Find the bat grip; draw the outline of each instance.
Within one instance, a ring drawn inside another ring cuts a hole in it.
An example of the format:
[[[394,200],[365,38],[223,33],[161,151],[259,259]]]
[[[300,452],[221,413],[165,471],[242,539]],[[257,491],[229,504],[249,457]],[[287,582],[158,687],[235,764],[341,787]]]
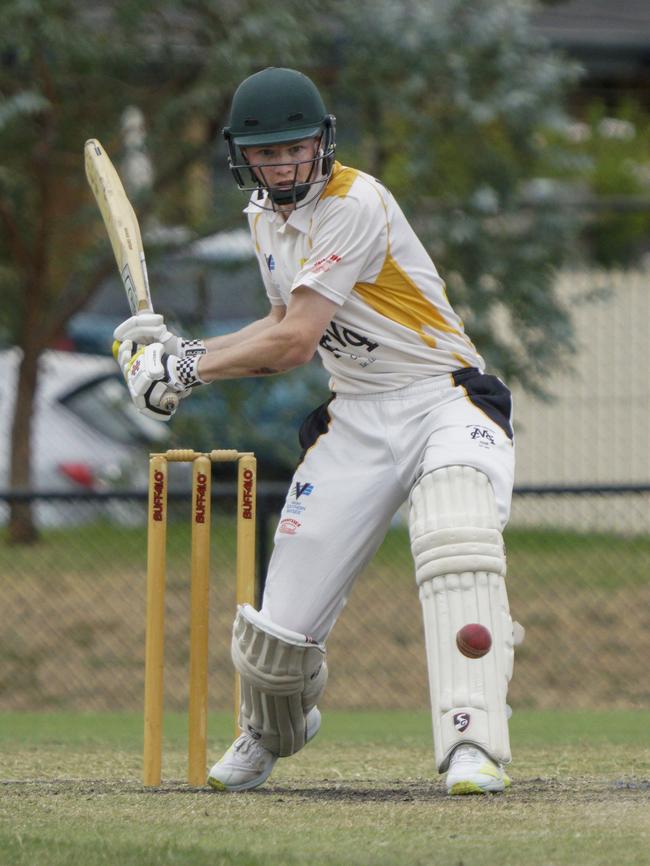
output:
[[[169,412],[173,412],[177,409],[179,400],[178,396],[176,394],[170,393],[161,402],[161,406],[164,410]]]

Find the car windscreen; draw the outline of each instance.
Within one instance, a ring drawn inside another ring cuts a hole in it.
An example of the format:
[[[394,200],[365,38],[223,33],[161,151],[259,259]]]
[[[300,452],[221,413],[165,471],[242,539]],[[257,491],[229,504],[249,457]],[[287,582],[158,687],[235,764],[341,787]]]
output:
[[[145,443],[158,443],[166,440],[169,436],[166,426],[141,414],[131,401],[124,384],[118,376],[108,375],[94,380],[60,398],[60,402],[70,411],[82,419],[84,423],[117,442],[129,445],[137,441]]]

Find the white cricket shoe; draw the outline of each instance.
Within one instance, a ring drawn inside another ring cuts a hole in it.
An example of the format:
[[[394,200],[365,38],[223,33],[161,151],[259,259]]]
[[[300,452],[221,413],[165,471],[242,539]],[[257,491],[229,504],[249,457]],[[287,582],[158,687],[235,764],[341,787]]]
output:
[[[446,780],[448,794],[453,795],[479,794],[504,791],[511,783],[502,766],[494,762],[480,749],[474,746],[466,744],[461,744],[453,751]]]
[[[240,791],[256,788],[265,782],[271,773],[278,757],[263,746],[248,733],[242,733],[233,743],[223,756],[210,770],[207,781],[213,789],[225,791]],[[316,706],[306,716],[306,742],[311,741],[321,726],[321,714]]]

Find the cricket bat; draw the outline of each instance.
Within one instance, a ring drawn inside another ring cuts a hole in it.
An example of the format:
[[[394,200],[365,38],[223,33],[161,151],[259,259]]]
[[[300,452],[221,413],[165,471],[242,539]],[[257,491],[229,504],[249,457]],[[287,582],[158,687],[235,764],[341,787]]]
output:
[[[98,139],[89,139],[84,146],[86,176],[100,210],[113,250],[115,258],[125,289],[131,313],[135,315],[144,311],[153,312],[145,257],[138,220],[117,172]],[[170,393],[166,398],[164,408],[172,412],[178,406],[178,398]]]
[[[118,174],[106,152],[98,140],[90,138],[84,146],[86,176],[100,210],[110,240],[131,311],[133,316],[142,311],[153,311],[151,300],[146,264],[138,221],[132,206],[128,199]]]

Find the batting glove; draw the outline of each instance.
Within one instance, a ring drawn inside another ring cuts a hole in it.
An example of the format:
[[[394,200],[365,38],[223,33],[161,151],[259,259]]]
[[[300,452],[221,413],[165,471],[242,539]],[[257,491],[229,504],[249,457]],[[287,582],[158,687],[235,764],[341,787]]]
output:
[[[175,369],[178,364],[191,364],[191,360],[173,359],[174,363],[161,350],[161,344],[153,344],[149,346],[139,346],[128,339],[120,344],[116,340],[113,347],[116,358],[125,378],[133,402],[142,413],[157,420],[168,421],[176,411],[179,399],[191,394],[190,386],[182,383],[180,375]]]
[[[176,356],[182,359],[206,353],[206,348],[202,340],[188,340],[171,333],[166,327],[162,315],[151,312],[141,312],[136,315],[130,317],[117,326],[113,334],[114,339],[120,342],[129,340],[140,345],[148,345],[154,343],[162,343],[165,353]]]

